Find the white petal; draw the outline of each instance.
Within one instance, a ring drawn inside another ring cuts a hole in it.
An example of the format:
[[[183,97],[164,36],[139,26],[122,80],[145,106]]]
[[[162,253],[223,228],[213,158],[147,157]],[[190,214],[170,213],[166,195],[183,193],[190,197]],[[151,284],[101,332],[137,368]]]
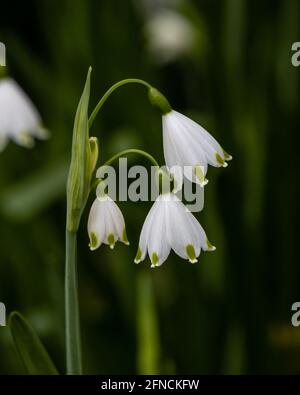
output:
[[[115,244],[115,243],[118,239],[117,231],[114,219],[110,210],[111,204],[111,200],[107,195],[106,199],[104,198],[99,198],[102,202],[103,208],[102,212],[104,223],[105,221],[105,236],[103,242],[108,245],[109,245],[111,249],[113,249]]]
[[[170,252],[171,248],[167,238],[166,231],[166,212],[167,208],[166,205],[170,202],[166,202],[160,197],[159,203],[155,212],[154,213],[151,228],[148,237],[149,238],[148,245],[148,251],[150,259],[152,264],[151,267],[161,266],[167,258]]]
[[[91,250],[97,249],[102,243],[104,239],[105,235],[105,222],[104,215],[105,215],[103,206],[101,201],[97,197],[93,203],[89,214],[88,223],[88,232],[90,239],[90,246]]]
[[[103,243],[108,244],[111,249],[114,248],[115,242],[119,240],[123,241],[125,244],[129,244],[127,240],[125,230],[125,222],[122,214],[116,203],[107,195],[96,198],[93,204],[89,215],[88,226],[88,231],[91,241],[90,246],[92,250],[98,248]]]
[[[171,136],[172,138],[172,115],[173,111],[171,111],[171,112],[165,115],[164,114],[162,118],[163,130],[163,145],[165,161],[166,165],[170,168],[174,166],[179,165],[180,156],[176,146],[173,141],[174,139],[174,135],[172,140]]]
[[[204,230],[199,222],[191,212],[187,211],[187,217],[190,223],[190,225],[193,230],[193,235],[194,233],[196,240],[197,238],[197,242],[204,251],[210,251],[214,250],[211,248],[214,246],[209,247],[208,242],[205,231]]]
[[[197,233],[192,218],[194,218],[191,213],[188,212],[182,202],[175,196],[173,200],[168,207],[167,218],[167,236],[170,244],[173,250],[181,257],[185,259],[189,259],[187,252],[187,247],[191,245],[194,249],[195,254],[195,258],[199,256],[201,248],[200,237]],[[193,262],[197,261],[194,258]]]
[[[167,134],[169,138],[168,142],[170,143],[172,149],[175,153],[175,158],[180,160],[182,166],[187,165],[194,166],[197,162],[203,166],[207,166],[207,160],[205,154],[201,145],[201,141],[197,141],[194,137],[188,130],[183,123],[177,116],[174,110],[164,116],[164,129],[165,131],[164,138]]]
[[[128,239],[124,239],[125,225],[125,223],[123,215],[120,209],[114,201],[110,199],[111,200],[107,202],[107,206],[111,216],[111,221],[112,221],[114,225],[115,235],[117,239],[122,241],[126,244],[129,244],[127,240]]]
[[[196,182],[203,186],[207,183],[205,177],[207,170],[207,164],[217,167],[227,167],[226,161],[231,159],[231,156],[225,153],[217,141],[202,127],[187,117],[174,110],[163,116],[163,132],[164,154],[166,163],[169,168],[178,164],[183,168],[188,165],[184,170],[185,177],[191,181]],[[195,166],[198,170],[200,165],[203,171],[195,173]]]
[[[135,263],[138,263],[144,260],[146,256],[148,248],[148,240],[149,234],[151,230],[152,222],[155,215],[156,210],[159,208],[159,197],[158,197],[152,206],[149,212],[148,213],[143,225],[140,236],[139,243],[138,251],[137,255],[135,259]]]
[[[197,239],[197,244],[199,244],[204,251],[215,251],[216,247],[212,245],[209,241],[203,228],[199,222],[192,213],[187,210],[187,217],[190,222],[190,224],[196,239]]]
[[[200,240],[201,248],[205,251],[213,251],[217,248],[216,247],[212,245],[209,241],[203,228],[201,225],[194,216],[190,213],[190,215],[192,219],[193,225],[195,228],[195,233],[196,231],[200,238]]]
[[[225,159],[224,154],[222,149],[219,143],[215,140],[213,136],[209,133],[200,125],[191,119],[180,113],[176,111],[174,111],[176,117],[196,139],[201,139],[201,143],[203,146],[203,148],[212,162],[215,162],[215,151],[219,154],[224,161]],[[217,166],[221,165],[217,163]],[[215,165],[212,163],[213,167]]]
[[[169,168],[175,165],[181,166],[184,171],[184,176],[191,181],[201,184],[204,183],[195,176],[194,168],[197,164],[203,167],[203,176],[205,177],[207,170],[207,158],[201,145],[201,141],[199,141],[192,136],[177,117],[174,110],[164,116],[163,117],[163,134],[164,152],[166,163]]]

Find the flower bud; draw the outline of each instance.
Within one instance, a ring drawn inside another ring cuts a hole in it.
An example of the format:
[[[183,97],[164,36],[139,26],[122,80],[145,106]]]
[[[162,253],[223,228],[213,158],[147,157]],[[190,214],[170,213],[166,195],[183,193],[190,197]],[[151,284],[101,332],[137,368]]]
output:
[[[156,89],[152,87],[150,89],[149,87],[148,96],[150,101],[153,106],[158,108],[161,112],[164,115],[172,111],[172,109],[168,101],[164,95]]]

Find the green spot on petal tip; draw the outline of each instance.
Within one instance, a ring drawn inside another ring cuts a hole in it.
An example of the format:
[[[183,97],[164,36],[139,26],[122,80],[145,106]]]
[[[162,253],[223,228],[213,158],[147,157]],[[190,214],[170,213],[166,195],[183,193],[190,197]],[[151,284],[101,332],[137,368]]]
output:
[[[233,159],[232,155],[229,154],[222,148],[223,153],[226,161],[229,161]]]
[[[215,251],[216,249],[216,247],[210,243],[210,242],[207,238],[206,242],[207,242],[208,251]]]
[[[139,246],[135,259],[134,258],[134,262],[137,264],[141,262],[142,252]]]
[[[186,251],[188,258],[191,263],[196,263],[197,261],[195,250],[193,245],[192,244],[188,244],[185,248],[186,248]]]
[[[98,242],[96,234],[93,232],[91,232],[89,236],[90,237],[90,241],[89,246],[91,250],[95,250],[97,247]]]
[[[159,258],[157,254],[157,253],[154,252],[152,255],[152,260],[151,258],[152,264],[153,266],[157,266],[158,260],[159,262]]]
[[[208,183],[208,179],[205,176],[201,166],[200,165],[196,165],[194,169],[194,172],[202,187],[206,185]]]
[[[115,245],[115,239],[114,234],[109,234],[107,238],[108,243],[110,247],[110,249],[113,249]]]
[[[205,178],[201,186],[204,186],[208,184],[209,180],[206,178]]]
[[[215,156],[217,161],[221,166],[226,167],[227,165],[226,163],[221,156],[217,153],[215,153]]]
[[[125,245],[129,245],[130,244],[127,237],[126,230],[124,227],[122,235],[122,240]]]

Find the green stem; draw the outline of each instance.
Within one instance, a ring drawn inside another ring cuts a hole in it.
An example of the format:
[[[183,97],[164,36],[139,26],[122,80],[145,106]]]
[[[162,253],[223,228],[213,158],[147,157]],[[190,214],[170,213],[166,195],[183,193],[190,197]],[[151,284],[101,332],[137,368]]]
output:
[[[80,329],[78,296],[77,261],[76,253],[77,247],[77,233],[66,230],[66,256],[65,289],[65,317],[66,339],[66,354],[67,374],[71,375],[82,374],[81,349]]]
[[[138,154],[143,156],[147,158],[154,166],[159,167],[159,165],[155,158],[150,154],[145,151],[138,149],[127,149],[123,150],[113,156],[100,167],[109,165],[119,158],[125,156],[129,154]]]
[[[111,94],[118,88],[124,85],[132,83],[140,84],[145,86],[150,89],[151,88],[152,88],[150,84],[145,81],[140,79],[131,78],[129,79],[125,79],[118,82],[111,86],[102,97],[94,109],[90,117],[89,118],[89,127],[90,129],[92,125],[96,116],[103,105]]]
[[[102,165],[101,167],[103,167],[107,166],[111,164],[116,160],[121,157],[123,157],[129,154],[138,154],[143,156],[150,160],[155,167],[159,168],[159,165],[155,158],[150,154],[142,150],[138,149],[128,149],[121,151],[113,156]],[[101,179],[97,179],[92,183],[91,188],[91,190],[95,189],[99,184],[102,180]]]
[[[137,366],[138,374],[159,374],[160,351],[159,332],[157,315],[155,303],[152,276],[149,272],[144,272],[140,271],[137,275],[137,293],[136,297],[137,305],[137,333],[138,345]]]

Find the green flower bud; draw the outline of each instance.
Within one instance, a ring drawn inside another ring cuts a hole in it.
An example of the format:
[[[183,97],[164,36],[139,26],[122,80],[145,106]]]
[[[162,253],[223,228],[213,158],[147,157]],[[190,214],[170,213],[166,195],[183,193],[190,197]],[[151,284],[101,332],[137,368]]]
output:
[[[172,109],[168,101],[164,95],[156,89],[152,87],[150,89],[149,87],[148,96],[150,101],[152,105],[158,108],[162,113],[164,115],[172,111]]]
[[[98,139],[95,137],[90,137],[89,140],[88,155],[89,159],[89,163],[87,177],[89,177],[91,182],[91,180],[92,176],[97,164],[99,153],[99,146]]]

